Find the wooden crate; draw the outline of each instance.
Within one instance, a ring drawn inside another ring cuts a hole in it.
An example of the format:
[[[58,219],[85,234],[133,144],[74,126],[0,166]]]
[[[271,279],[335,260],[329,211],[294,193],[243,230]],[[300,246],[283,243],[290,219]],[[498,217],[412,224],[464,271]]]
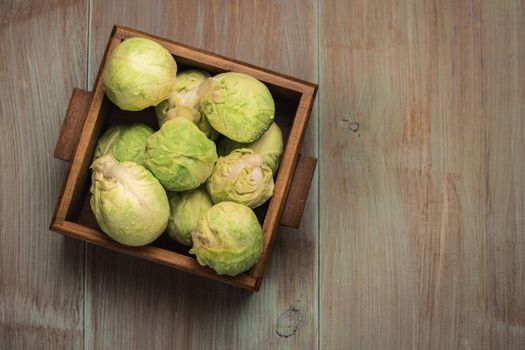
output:
[[[316,94],[317,85],[222,56],[121,26],[115,26],[109,39],[92,92],[79,89],[74,89],[55,150],[55,157],[69,162],[69,172],[66,178],[49,228],[63,234],[123,253],[131,255],[251,290],[257,291],[260,287],[264,270],[274,235],[279,224],[298,228],[316,165],[316,159],[299,153]],[[138,112],[123,111],[111,103],[105,96],[102,88],[101,73],[108,57],[116,46],[123,40],[137,36],[151,39],[161,44],[175,57],[180,71],[189,68],[198,68],[206,70],[213,74],[228,71],[242,72],[257,78],[268,86],[275,100],[276,110],[275,122],[281,127],[285,141],[285,147],[280,167],[276,177],[274,194],[269,202],[255,210],[263,229],[264,243],[261,258],[250,270],[234,277],[217,275],[212,269],[199,265],[195,257],[188,253],[188,248],[178,244],[164,234],[150,245],[136,248],[122,245],[111,239],[100,230],[89,205],[90,166],[97,139],[109,125],[125,121],[143,122],[155,127],[156,123],[153,108]]]

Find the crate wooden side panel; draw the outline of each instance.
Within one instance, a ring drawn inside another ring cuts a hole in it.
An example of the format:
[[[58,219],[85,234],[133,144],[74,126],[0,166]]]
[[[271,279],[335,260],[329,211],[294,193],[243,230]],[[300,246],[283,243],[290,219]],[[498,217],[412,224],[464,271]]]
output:
[[[282,212],[286,197],[288,193],[299,154],[299,149],[306,130],[314,100],[314,95],[303,94],[298,107],[293,124],[282,158],[275,184],[274,193],[271,199],[263,225],[264,238],[262,255],[257,264],[251,269],[250,274],[258,279],[257,290],[261,284],[261,279],[274,235],[278,226],[278,221]]]
[[[160,43],[174,55],[183,57],[196,62],[200,62],[214,68],[218,67],[225,71],[234,71],[247,74],[267,83],[293,90],[306,94],[313,95],[317,87],[316,85],[296,78],[262,68],[214,53],[185,45],[134,29],[116,24],[115,29],[115,36],[123,40],[131,37],[138,36],[146,37]]]
[[[210,268],[199,265],[195,258],[176,253],[165,249],[150,245],[142,247],[137,247],[133,248],[122,245],[111,239],[99,230],[93,229],[71,222],[66,221],[57,225],[56,229],[72,237],[121,253],[123,253],[172,267],[204,277],[234,285],[245,289],[254,290],[256,282],[254,278],[246,274],[242,274],[234,277],[222,276],[216,274]]]

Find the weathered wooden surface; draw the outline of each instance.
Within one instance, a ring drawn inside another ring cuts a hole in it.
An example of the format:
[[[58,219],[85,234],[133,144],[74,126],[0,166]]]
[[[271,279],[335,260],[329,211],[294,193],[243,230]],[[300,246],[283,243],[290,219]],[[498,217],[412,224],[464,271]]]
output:
[[[320,103],[320,316],[321,347],[327,349],[519,349],[525,345],[525,187],[524,183],[525,135],[525,42],[522,30],[525,24],[525,9],[523,1],[367,1],[323,0],[320,7],[320,52],[321,56]]]
[[[0,89],[1,97],[0,185],[0,349],[55,348],[73,349],[166,348],[320,348],[327,349],[518,349],[525,344],[525,186],[523,182],[525,151],[524,5],[522,1],[347,1],[328,0],[259,2],[251,1],[165,1],[141,2],[96,0],[90,5],[82,1],[1,1],[0,6]],[[73,86],[91,87],[112,24],[123,24],[316,82],[319,71],[319,134],[314,114],[303,153],[319,155],[319,185],[315,177],[300,230],[281,228],[274,243],[262,289],[255,294],[90,246],[83,267],[83,244],[46,231],[66,168],[51,155]],[[87,26],[89,10],[92,18],[89,34]]]
[[[89,247],[87,252],[86,301],[86,344],[88,348],[116,349],[121,348],[167,348],[175,346],[182,349],[269,349],[293,347],[303,349],[314,348],[317,344],[317,288],[316,271],[317,255],[316,190],[313,190],[300,230],[282,229],[278,232],[272,248],[261,290],[255,294],[219,283],[206,280],[154,264],[119,255],[100,248]],[[196,2],[171,1],[136,2],[132,5],[127,1],[94,1],[92,5],[92,29],[90,37],[90,84],[94,80],[108,36],[114,24],[121,24],[308,80],[316,80],[316,7],[314,1],[278,1],[268,2],[238,1]],[[315,154],[316,118],[314,114],[303,153]],[[298,329],[293,337],[278,336],[276,326],[283,336],[292,334],[285,320],[291,318],[292,326],[297,323]]]
[[[84,86],[86,76],[86,59],[87,1],[0,1],[0,228],[0,350],[49,348],[53,345],[63,349],[83,348],[83,243],[58,236],[47,229],[65,171],[63,162],[53,159],[53,150],[73,86]]]

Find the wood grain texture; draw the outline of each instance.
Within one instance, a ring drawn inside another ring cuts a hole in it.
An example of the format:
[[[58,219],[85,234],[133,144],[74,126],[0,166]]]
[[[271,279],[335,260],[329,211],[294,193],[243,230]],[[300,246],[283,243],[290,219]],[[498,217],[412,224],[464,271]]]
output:
[[[58,236],[47,229],[66,169],[63,163],[52,158],[53,150],[72,87],[85,85],[87,1],[0,1],[0,8],[0,138],[0,349],[32,349],[56,347],[66,349],[81,348],[83,343],[83,243]]]
[[[64,160],[69,162],[71,160],[78,142],[87,114],[87,110],[91,99],[91,92],[75,87],[71,96],[67,111],[58,136],[53,156],[58,159]]]
[[[300,155],[293,177],[289,193],[287,197],[285,207],[281,216],[280,224],[293,228],[297,228],[299,227],[308,196],[317,163],[317,159],[309,156]]]
[[[58,221],[54,223],[52,228],[56,231],[64,234],[117,252],[139,257],[146,260],[165,265],[184,271],[190,272],[197,275],[235,285],[241,288],[253,290],[257,281],[254,277],[247,273],[245,273],[232,277],[224,275],[218,275],[208,267],[202,266],[197,262],[195,258],[152,245],[148,245],[143,247],[135,247],[131,248],[121,244],[111,239],[98,228],[96,229],[68,221],[60,222]]]
[[[119,255],[100,248],[88,247],[88,260],[86,316],[86,348],[164,348],[175,347],[192,349],[221,348],[235,349],[252,348],[314,348],[317,343],[317,287],[316,272],[317,250],[316,197],[311,192],[303,225],[299,231],[281,229],[277,234],[268,263],[264,282],[260,292],[255,294],[193,276],[158,265]],[[313,1],[274,2],[238,1],[200,2],[172,1],[134,2],[114,1],[110,2],[94,1],[92,5],[92,27],[90,45],[90,78],[96,73],[107,36],[115,23],[136,28],[154,34],[308,80],[315,80],[316,46],[315,5]],[[303,153],[315,154],[315,121],[308,133]]]
[[[522,32],[525,22],[525,9],[523,1],[395,1],[387,4],[381,1],[353,1],[321,0],[320,21],[320,112],[323,120],[320,130],[320,230],[322,237],[320,244],[320,342],[322,348],[399,349],[520,349],[525,343],[525,186],[523,181],[525,152],[525,42]]]
[[[216,54],[216,53],[173,41],[173,40],[161,37],[132,28],[120,25],[116,25],[115,36],[123,40],[139,36],[148,38],[152,40],[160,43],[175,56],[180,56],[188,59],[192,61],[201,63],[213,68],[218,67],[225,71],[233,71],[250,75],[267,84],[271,84],[277,86],[282,86],[295,91],[306,94],[313,95],[317,87],[317,84],[312,83],[273,71],[223,55]]]
[[[320,348],[399,349],[518,349],[525,344],[525,189],[523,184],[525,141],[524,3],[518,0],[490,1],[319,1],[320,13],[316,13],[317,1],[205,1],[201,2],[171,1],[134,2],[93,0],[89,45],[89,88],[93,81],[112,24],[120,23],[315,82],[317,47],[316,20],[319,16],[320,90],[320,189],[314,181],[300,230],[281,228],[275,239],[261,292],[255,294],[95,247],[88,248],[83,305],[82,244],[48,232],[46,228],[65,173],[65,164],[52,159],[52,152],[73,86],[85,86],[87,4],[83,1],[57,1],[4,1],[0,3],[0,115],[2,123],[0,144],[0,350],[55,347],[76,349],[161,348],[294,348],[301,349]],[[302,153],[315,155],[317,128],[314,114]],[[319,232],[316,193],[321,193]],[[320,281],[317,277],[318,243],[320,247]]]

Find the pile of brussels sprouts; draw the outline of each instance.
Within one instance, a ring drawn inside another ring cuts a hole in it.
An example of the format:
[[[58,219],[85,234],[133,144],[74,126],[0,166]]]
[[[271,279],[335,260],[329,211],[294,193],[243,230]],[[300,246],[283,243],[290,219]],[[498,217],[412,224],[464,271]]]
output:
[[[127,246],[142,246],[151,243],[166,231],[173,240],[192,248],[188,251],[196,256],[199,264],[209,266],[219,273],[233,276],[247,270],[257,262],[261,254],[263,244],[262,229],[252,209],[264,204],[273,194],[275,177],[283,149],[282,132],[274,122],[275,105],[269,90],[263,83],[248,75],[231,72],[211,76],[206,71],[188,70],[177,73],[177,65],[172,55],[156,42],[142,38],[130,38],[119,44],[112,53],[103,72],[103,88],[108,98],[122,110],[136,111],[154,106],[159,129],[155,130],[144,124],[130,123],[112,126],[98,139],[92,163],[91,208],[101,229],[114,240]]]

